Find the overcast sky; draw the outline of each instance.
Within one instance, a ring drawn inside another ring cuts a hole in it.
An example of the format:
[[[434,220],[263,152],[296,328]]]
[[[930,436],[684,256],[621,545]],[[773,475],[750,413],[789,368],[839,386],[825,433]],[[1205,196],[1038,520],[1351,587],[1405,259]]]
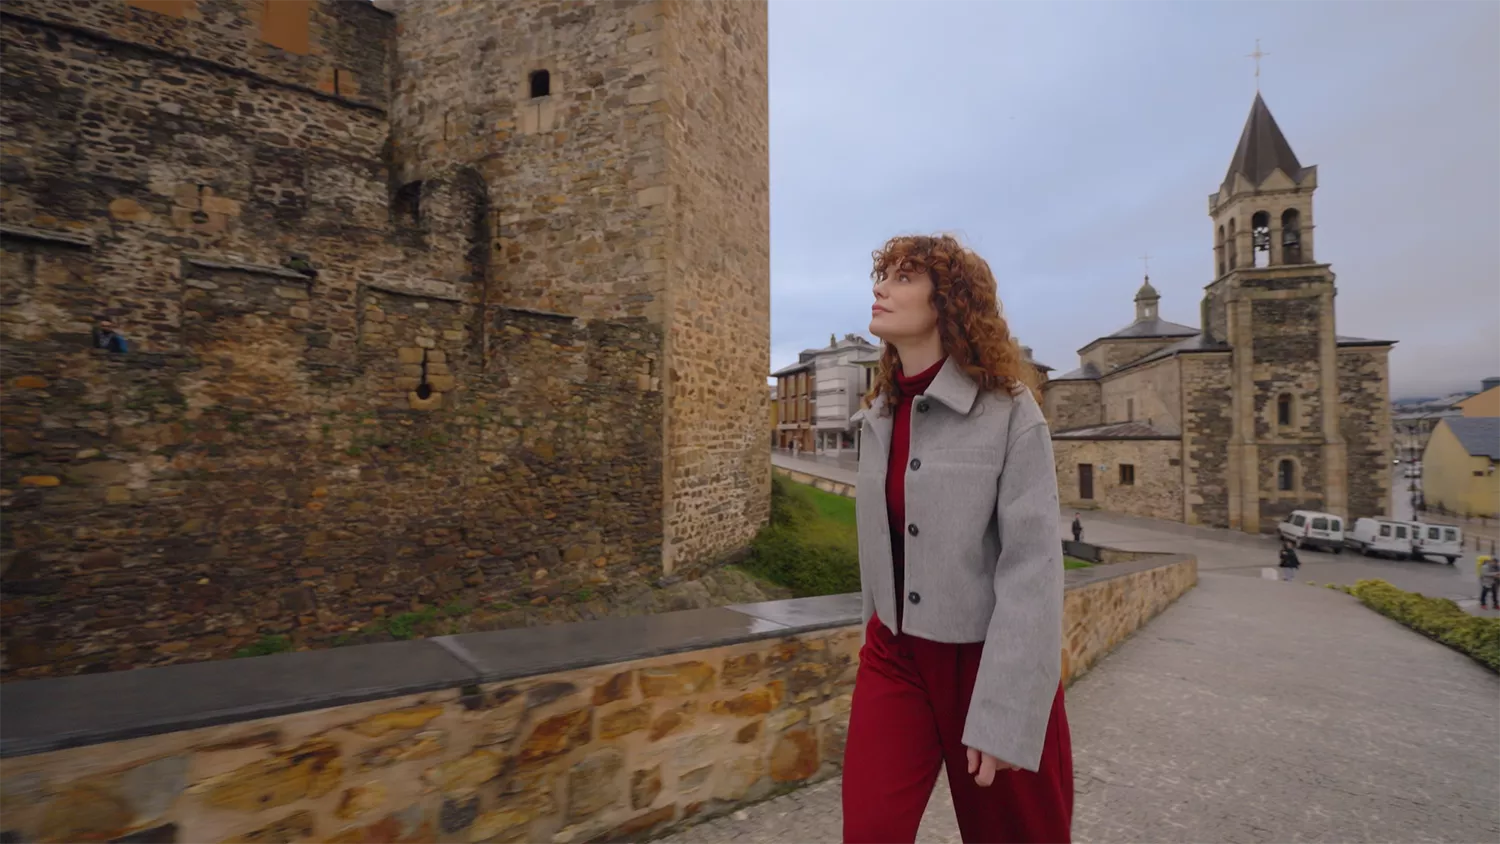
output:
[[[1165,318],[1197,327],[1202,288],[1212,280],[1212,240],[1206,200],[1223,178],[1256,91],[1251,52],[1261,37],[1263,96],[1302,164],[1320,167],[1314,210],[1317,258],[1337,273],[1339,334],[1399,340],[1391,359],[1393,398],[1477,388],[1480,377],[1500,374],[1500,4],[1490,2],[1158,3],[770,1],[770,77],[772,222],[772,370],[793,362],[799,349],[825,345],[830,333],[868,334],[870,252],[895,232],[951,231],[960,235],[992,264],[1012,330],[1044,362],[1064,372],[1077,366],[1077,348],[1130,322],[1146,252]]]

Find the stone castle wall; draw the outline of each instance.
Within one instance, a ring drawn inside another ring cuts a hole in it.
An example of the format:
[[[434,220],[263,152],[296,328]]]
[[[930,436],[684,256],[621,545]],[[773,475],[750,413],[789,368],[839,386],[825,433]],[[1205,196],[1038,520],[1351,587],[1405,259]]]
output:
[[[393,181],[412,189],[451,166],[473,166],[487,188],[493,213],[489,302],[586,318],[644,318],[664,324],[668,217],[665,203],[668,172],[664,132],[669,117],[662,94],[667,72],[658,43],[663,15],[662,2],[633,2],[621,4],[417,0],[389,4],[398,14],[402,28],[395,44],[391,113]],[[532,97],[532,73],[547,74],[547,95]]]
[[[771,475],[769,446],[760,423],[768,414],[765,374],[769,369],[769,209],[768,88],[729,84],[729,80],[767,78],[767,8],[764,2],[705,3],[689,1],[663,4],[660,39],[652,46],[666,62],[664,102],[673,119],[667,129],[669,240],[668,261],[669,317],[665,390],[668,409],[665,436],[665,564],[669,570],[696,560],[717,558],[746,545],[769,516]]]
[[[592,165],[578,164],[587,142],[538,165],[522,159],[545,154],[535,136],[506,160],[437,155],[405,182],[391,175],[385,80],[442,75],[468,54],[427,64],[393,50],[394,19],[364,3],[276,4],[190,0],[182,2],[7,3],[0,16],[4,50],[3,323],[3,560],[6,679],[218,658],[274,633],[316,647],[384,616],[454,601],[554,608],[634,593],[662,574],[665,304],[638,298],[665,285],[665,210],[621,175],[612,190],[588,175],[640,146],[629,101],[595,131],[624,140]],[[764,402],[760,382],[725,364],[764,316],[734,308],[713,312],[741,342],[708,360],[678,359],[679,378],[711,380],[707,401],[721,401],[745,382],[749,402]],[[763,506],[752,484],[736,506],[692,510],[726,536],[748,537]],[[568,28],[552,4],[476,4],[454,8],[534,16],[526,26]],[[654,15],[582,3],[602,31],[625,33]],[[89,332],[97,318],[113,319],[132,346],[125,356],[90,349]],[[729,462],[753,457],[727,421],[704,449]],[[302,30],[272,20],[294,6],[308,10]],[[759,408],[738,425],[762,450]],[[516,203],[544,204],[549,213],[526,216]],[[441,17],[425,4],[414,28]],[[660,109],[639,103],[642,121]]]

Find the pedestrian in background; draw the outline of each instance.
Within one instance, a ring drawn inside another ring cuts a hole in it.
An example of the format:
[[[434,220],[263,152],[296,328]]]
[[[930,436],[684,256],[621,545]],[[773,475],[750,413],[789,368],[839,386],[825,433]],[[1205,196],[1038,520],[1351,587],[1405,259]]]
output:
[[[1280,567],[1282,571],[1282,581],[1292,581],[1295,570],[1300,568],[1300,562],[1293,543],[1289,540],[1283,540],[1283,546],[1280,553]]]
[[[1479,602],[1481,608],[1486,608],[1486,597],[1489,597],[1489,608],[1500,610],[1500,595],[1497,595],[1497,588],[1500,588],[1500,561],[1492,556],[1487,556],[1482,559],[1480,570],[1481,597]]]
[[[1079,514],[1075,512],[1074,518],[1071,525],[1072,536],[1075,542],[1080,542],[1083,534],[1083,528]]]

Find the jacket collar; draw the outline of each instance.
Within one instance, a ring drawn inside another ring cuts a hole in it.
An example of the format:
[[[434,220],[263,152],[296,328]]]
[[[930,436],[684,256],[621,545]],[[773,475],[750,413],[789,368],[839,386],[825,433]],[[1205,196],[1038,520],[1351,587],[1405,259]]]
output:
[[[974,405],[978,392],[978,386],[950,355],[945,361],[926,392],[926,396],[943,404],[959,414],[967,415]]]
[[[978,384],[949,356],[945,361],[924,395],[943,404],[958,413],[967,415],[973,407],[978,394]],[[855,414],[854,419],[869,419],[873,421],[883,418],[883,411],[887,404],[886,395],[876,396],[870,407]]]

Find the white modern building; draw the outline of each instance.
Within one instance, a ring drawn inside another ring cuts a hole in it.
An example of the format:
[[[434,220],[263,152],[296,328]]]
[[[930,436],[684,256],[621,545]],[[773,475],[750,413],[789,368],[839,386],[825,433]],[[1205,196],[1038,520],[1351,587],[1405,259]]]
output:
[[[845,451],[855,451],[858,426],[850,418],[861,409],[861,401],[868,384],[867,370],[860,362],[868,357],[878,357],[879,346],[858,335],[848,334],[841,340],[831,335],[828,347],[803,352],[802,357],[814,364],[815,371],[813,400],[815,408],[814,419],[815,445],[817,453],[837,455]]]

